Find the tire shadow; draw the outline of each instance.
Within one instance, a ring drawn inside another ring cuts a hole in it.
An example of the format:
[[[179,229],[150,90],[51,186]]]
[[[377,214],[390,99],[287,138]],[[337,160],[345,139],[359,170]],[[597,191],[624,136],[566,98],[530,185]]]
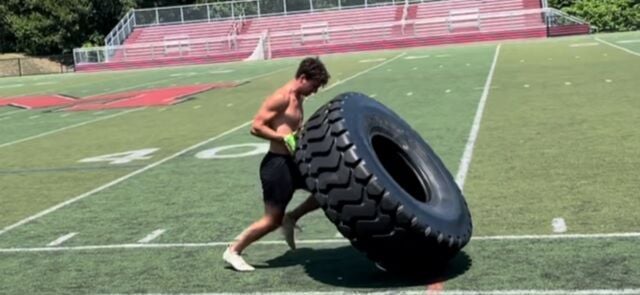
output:
[[[339,248],[323,249],[300,248],[294,251],[289,251],[279,257],[266,261],[266,265],[258,268],[275,268],[302,265],[309,276],[315,280],[330,285],[351,288],[384,288],[422,286],[439,282],[444,282],[463,274],[470,269],[472,262],[469,256],[462,251],[448,263],[444,269],[426,269],[422,273],[398,274],[383,271],[379,269],[361,253],[350,246],[344,246]]]

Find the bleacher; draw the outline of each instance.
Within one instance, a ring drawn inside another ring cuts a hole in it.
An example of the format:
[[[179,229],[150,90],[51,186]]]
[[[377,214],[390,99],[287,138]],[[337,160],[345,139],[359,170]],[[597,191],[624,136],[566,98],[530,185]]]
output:
[[[136,28],[121,47],[117,47],[107,63],[79,64],[77,70],[94,70],[108,68],[134,68],[166,65],[223,62],[241,60],[249,56],[254,51],[263,31],[269,29],[271,54],[273,58],[305,55],[434,45],[439,44],[521,38],[547,37],[547,29],[543,18],[539,12],[526,14],[521,12],[541,8],[539,0],[443,0],[412,4],[338,10],[220,21],[141,27]]]

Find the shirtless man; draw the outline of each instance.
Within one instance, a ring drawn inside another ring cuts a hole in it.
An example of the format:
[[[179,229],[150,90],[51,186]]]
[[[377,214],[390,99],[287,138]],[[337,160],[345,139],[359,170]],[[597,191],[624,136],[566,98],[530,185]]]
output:
[[[246,228],[234,242],[227,248],[223,255],[223,259],[238,271],[254,271],[253,267],[244,261],[240,255],[244,249],[257,240],[281,226],[287,243],[291,249],[295,249],[293,232],[296,222],[300,217],[320,207],[311,195],[305,201],[292,211],[285,214],[286,207],[292,198],[295,189],[305,189],[304,182],[293,159],[292,154],[295,149],[295,135],[303,125],[303,101],[306,96],[316,93],[319,88],[326,85],[330,77],[323,63],[317,58],[306,58],[300,64],[294,79],[290,81],[265,100],[254,118],[250,134],[270,141],[270,149],[262,161],[260,167],[260,176],[262,184],[265,212],[264,216]]]

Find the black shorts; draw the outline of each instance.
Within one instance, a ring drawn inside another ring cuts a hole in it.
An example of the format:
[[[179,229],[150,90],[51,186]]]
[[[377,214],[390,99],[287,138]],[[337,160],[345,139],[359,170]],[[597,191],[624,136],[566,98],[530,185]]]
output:
[[[296,189],[306,189],[303,179],[291,155],[285,155],[268,152],[263,159],[260,166],[260,176],[262,184],[263,194],[263,199],[265,203],[280,209],[284,212]]]

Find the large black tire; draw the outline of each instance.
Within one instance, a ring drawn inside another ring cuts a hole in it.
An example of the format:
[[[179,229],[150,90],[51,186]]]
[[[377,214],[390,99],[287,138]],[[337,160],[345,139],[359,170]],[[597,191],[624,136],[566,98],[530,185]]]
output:
[[[426,270],[434,266],[441,266],[452,258],[469,242],[472,232],[471,217],[463,196],[453,178],[439,158],[417,132],[392,111],[380,103],[360,93],[345,93],[338,96],[315,112],[306,123],[300,135],[298,149],[295,154],[296,161],[308,187],[320,204],[329,220],[335,224],[339,232],[350,241],[354,247],[366,253],[369,258],[389,271],[415,271]]]

